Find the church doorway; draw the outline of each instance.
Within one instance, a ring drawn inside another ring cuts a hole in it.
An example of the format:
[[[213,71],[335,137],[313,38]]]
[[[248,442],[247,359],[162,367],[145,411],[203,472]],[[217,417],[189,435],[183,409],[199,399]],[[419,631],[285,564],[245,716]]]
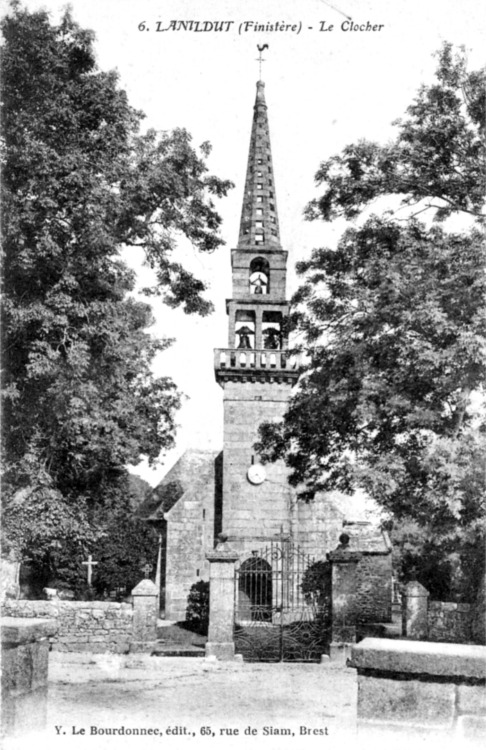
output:
[[[235,622],[234,635],[236,652],[241,653],[246,661],[320,661],[322,654],[328,651],[329,635],[325,615],[320,604],[319,596],[310,595],[305,571],[311,571],[316,561],[288,540],[279,544],[273,543],[262,549],[253,551],[250,557],[244,560],[235,571]]]

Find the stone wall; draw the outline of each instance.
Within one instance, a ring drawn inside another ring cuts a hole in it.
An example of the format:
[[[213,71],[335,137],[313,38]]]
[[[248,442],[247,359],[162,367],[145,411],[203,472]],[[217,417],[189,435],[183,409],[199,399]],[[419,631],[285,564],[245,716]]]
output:
[[[478,739],[486,734],[486,647],[477,646],[416,641],[367,638],[352,648],[350,665],[358,670],[358,727],[361,732],[393,731],[394,737],[401,729],[410,740],[412,734],[427,736],[439,734],[449,738],[453,736],[459,741],[466,739]]]
[[[222,459],[215,451],[211,454],[193,451],[186,459],[187,470],[184,479],[187,488],[174,506],[166,513],[167,525],[167,551],[165,593],[165,614],[167,619],[179,621],[185,620],[189,593],[192,585],[201,580],[209,581],[209,564],[206,558],[206,553],[214,547],[214,538],[221,520],[218,516],[220,506]]]
[[[58,627],[57,634],[50,637],[51,649],[59,651],[102,653],[128,653],[132,633],[132,622],[133,616],[132,605],[125,603],[86,601],[52,601],[6,600],[2,605],[2,616],[21,618],[45,618],[56,620]]]
[[[472,630],[473,606],[467,603],[439,602],[429,602],[427,615],[428,627],[428,640],[440,642],[465,643],[469,643],[474,640]]]

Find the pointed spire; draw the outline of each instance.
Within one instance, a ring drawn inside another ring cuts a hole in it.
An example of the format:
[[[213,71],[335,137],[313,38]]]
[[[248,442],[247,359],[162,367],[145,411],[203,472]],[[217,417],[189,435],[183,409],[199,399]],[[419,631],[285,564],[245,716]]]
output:
[[[272,160],[271,153],[270,138],[264,90],[265,84],[260,80],[257,85],[247,170],[239,234],[238,249],[250,248],[273,249],[281,249]]]

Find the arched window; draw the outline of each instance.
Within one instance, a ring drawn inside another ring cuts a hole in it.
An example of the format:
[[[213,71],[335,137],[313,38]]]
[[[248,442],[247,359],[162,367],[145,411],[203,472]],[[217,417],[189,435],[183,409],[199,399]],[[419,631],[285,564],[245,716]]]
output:
[[[269,294],[270,282],[269,265],[268,261],[261,257],[257,257],[250,262],[249,277],[250,294]]]
[[[255,311],[238,310],[236,313],[235,329],[236,337],[235,345],[237,349],[255,349]]]
[[[282,316],[280,312],[264,311],[262,318],[262,327],[263,349],[278,350],[282,349]]]

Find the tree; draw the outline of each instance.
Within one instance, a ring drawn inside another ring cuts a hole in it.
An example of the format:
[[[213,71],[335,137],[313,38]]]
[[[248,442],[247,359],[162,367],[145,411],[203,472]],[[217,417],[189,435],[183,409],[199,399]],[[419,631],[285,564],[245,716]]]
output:
[[[303,337],[304,362],[301,380],[283,423],[262,425],[258,449],[266,460],[284,456],[292,470],[292,483],[306,482],[310,490],[338,488],[350,492],[358,485],[367,489],[391,514],[403,571],[417,565],[433,594],[470,596],[484,561],[484,473],[481,468],[485,447],[484,427],[472,407],[472,398],[484,384],[484,273],[485,252],[483,232],[473,227],[460,234],[418,222],[415,213],[428,210],[437,221],[458,210],[481,221],[484,145],[481,141],[480,103],[484,98],[484,72],[466,74],[463,60],[455,58],[448,44],[440,54],[436,83],[422,87],[405,121],[398,121],[398,138],[384,147],[362,142],[321,164],[316,181],[326,184],[323,196],[309,204],[308,215],[312,218],[357,217],[374,198],[399,195],[410,211],[404,222],[391,212],[366,218],[361,226],[347,229],[336,250],[320,249],[297,267],[306,280],[293,298],[292,324]],[[448,575],[448,584],[433,579],[431,562]]]
[[[363,140],[345,147],[342,153],[322,162],[316,175],[316,184],[326,186],[322,196],[310,202],[307,208],[307,218],[330,220],[340,216],[350,219],[355,218],[378,196],[400,196],[405,206],[418,206],[417,211],[432,210],[437,220],[443,220],[455,212],[464,212],[476,219],[484,219],[486,156],[484,137],[486,103],[485,70],[468,72],[464,53],[455,53],[451,44],[445,43],[437,55],[439,63],[434,84],[421,86],[415,101],[407,108],[407,117],[396,121],[398,132],[393,142],[383,145]]]
[[[169,339],[155,339],[147,330],[153,322],[150,306],[131,297],[135,277],[120,257],[122,247],[144,255],[158,279],[151,293],[161,295],[166,304],[204,315],[212,308],[203,295],[205,286],[177,261],[177,238],[184,235],[201,251],[210,252],[223,242],[217,233],[221,222],[212,198],[224,196],[231,185],[207,173],[206,160],[211,147],[206,142],[197,153],[183,128],[169,133],[140,132],[142,114],[131,108],[114,72],[101,72],[96,65],[92,32],[79,28],[68,11],[58,25],[52,25],[46,12],[29,13],[15,3],[3,21],[3,131],[5,140],[2,194],[4,253],[3,353],[4,361],[4,435],[3,526],[10,543],[23,555],[33,553],[46,561],[66,543],[92,546],[104,531],[94,523],[106,498],[122,497],[128,488],[127,463],[137,463],[144,455],[152,461],[173,442],[175,414],[180,397],[170,378],[152,376],[151,365],[154,355],[169,345]]]

